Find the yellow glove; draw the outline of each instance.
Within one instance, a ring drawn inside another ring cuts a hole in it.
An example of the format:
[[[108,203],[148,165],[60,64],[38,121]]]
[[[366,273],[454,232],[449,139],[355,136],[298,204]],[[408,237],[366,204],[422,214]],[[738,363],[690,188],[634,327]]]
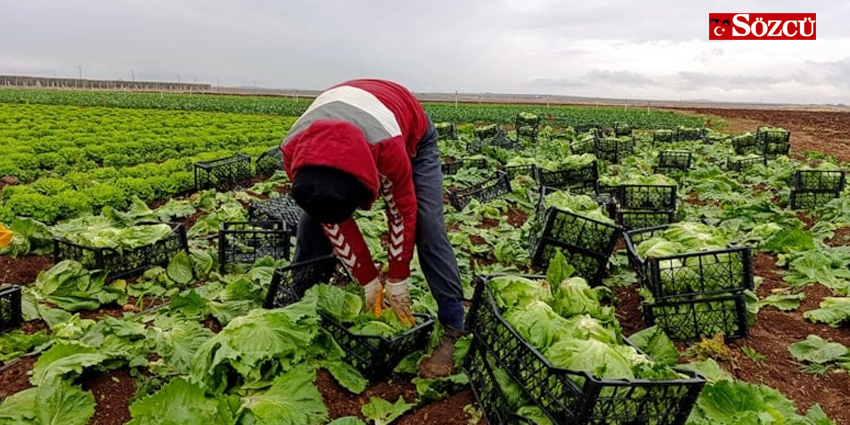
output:
[[[14,236],[14,232],[10,229],[6,228],[3,224],[0,224],[0,248],[8,246]]]
[[[415,325],[416,321],[411,310],[411,301],[408,284],[406,279],[396,282],[391,282],[387,283],[385,290],[390,306],[402,323],[409,326]]]
[[[364,299],[365,299],[364,308],[363,306],[364,312],[372,312],[376,317],[380,317],[382,313],[383,303],[383,288],[381,284],[380,276],[379,276],[363,286],[365,294]]]

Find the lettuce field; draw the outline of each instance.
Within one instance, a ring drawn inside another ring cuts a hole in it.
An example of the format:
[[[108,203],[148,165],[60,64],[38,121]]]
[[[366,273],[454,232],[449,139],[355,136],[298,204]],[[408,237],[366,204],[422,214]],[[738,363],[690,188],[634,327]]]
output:
[[[288,182],[271,155],[310,100],[266,97],[20,90],[0,90],[0,383],[0,424],[479,424],[488,423],[689,424],[850,424],[850,205],[844,175],[850,156],[850,113],[807,110],[734,109],[628,109],[612,107],[431,103],[423,105],[441,133],[447,230],[460,267],[470,332],[458,342],[457,374],[439,380],[416,377],[417,365],[436,343],[438,331],[379,371],[360,369],[343,334],[392,339],[407,332],[390,313],[377,320],[360,313],[360,291],[337,272],[284,306],[268,304],[290,265],[291,223],[257,218],[262,207],[287,198]],[[386,263],[387,223],[381,205],[355,214],[376,261]],[[414,259],[412,279],[415,313],[436,318],[436,305]],[[599,379],[617,384],[589,396],[588,389]],[[260,158],[272,159],[272,168],[258,166]]]

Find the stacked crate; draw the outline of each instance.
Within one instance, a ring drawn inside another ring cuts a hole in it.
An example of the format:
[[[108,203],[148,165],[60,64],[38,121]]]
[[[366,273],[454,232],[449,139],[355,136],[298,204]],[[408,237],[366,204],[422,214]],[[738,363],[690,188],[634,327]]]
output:
[[[441,122],[435,124],[435,129],[438,135],[438,140],[458,140],[458,132],[456,124],[453,122]]]
[[[539,227],[538,231],[531,235],[532,264],[536,269],[545,270],[556,253],[560,251],[576,270],[576,275],[582,277],[595,286],[601,284],[611,255],[622,230],[619,226],[547,205],[545,201],[546,195],[553,192],[554,188],[542,187],[535,215],[536,222]]]
[[[643,286],[650,290],[654,299],[641,305],[647,326],[657,325],[663,329],[671,339],[688,341],[711,337],[720,332],[728,339],[747,337],[748,327],[745,290],[753,290],[753,266],[750,246],[735,246],[723,249],[693,252],[660,257],[642,258],[636,249],[640,243],[663,234],[668,226],[658,226],[651,228],[627,231],[624,235],[630,265],[637,273]]]
[[[587,372],[556,367],[536,348],[527,341],[506,321],[493,293],[486,282],[493,277],[479,277],[475,279],[475,292],[467,318],[466,329],[473,335],[469,350],[464,362],[464,370],[490,424],[529,424],[513,412],[500,385],[506,379],[512,380],[523,397],[541,410],[552,423],[580,425],[684,424],[706,382],[698,373],[683,369],[677,369],[681,377],[667,380],[621,379],[604,379]],[[524,276],[533,279],[543,279],[543,276]]]
[[[813,209],[823,205],[835,198],[839,197],[845,186],[845,171],[839,170],[796,170],[793,179],[790,194],[790,205],[791,209]]]
[[[759,126],[755,136],[756,143],[762,153],[768,158],[774,158],[778,156],[787,156],[790,151],[790,131],[784,129]]]
[[[565,170],[551,171],[538,167],[536,171],[536,179],[541,187],[545,186],[568,190],[573,193],[578,193],[592,195],[598,193],[598,165],[597,161],[593,161],[585,166]]]
[[[677,185],[649,185],[623,184],[613,188],[614,196],[617,202],[616,221],[619,225],[628,230],[652,227],[664,224],[668,224],[674,221],[677,203]]]

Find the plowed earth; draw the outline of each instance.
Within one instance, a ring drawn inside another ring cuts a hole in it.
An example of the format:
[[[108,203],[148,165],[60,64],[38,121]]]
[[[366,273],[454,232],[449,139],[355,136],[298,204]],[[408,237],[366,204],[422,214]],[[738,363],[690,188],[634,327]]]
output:
[[[730,342],[732,357],[721,365],[739,379],[767,385],[783,392],[803,413],[817,402],[837,424],[850,425],[850,411],[845,407],[850,395],[850,376],[845,372],[831,372],[824,375],[803,374],[800,364],[789,354],[787,347],[811,334],[817,334],[827,340],[850,346],[850,330],[846,327],[837,329],[803,320],[802,313],[816,308],[824,297],[834,295],[825,287],[817,284],[801,288],[807,296],[799,309],[786,313],[767,307],[762,309],[748,337]],[[791,130],[791,157],[800,158],[809,150],[835,155],[840,161],[850,161],[850,113],[785,110],[743,109],[689,109],[677,108],[680,112],[711,116],[713,121],[721,124],[720,131],[736,134],[745,131],[754,132],[759,125],[779,126]],[[83,387],[92,391],[98,404],[97,412],[90,424],[115,425],[124,423],[130,418],[128,406],[137,386],[126,369],[118,370],[96,376],[85,374],[79,379]],[[330,375],[323,371],[318,374],[316,383],[325,398],[332,419],[349,415],[361,416],[360,407],[371,395],[394,401],[400,396],[411,402],[415,397],[415,387],[406,379],[389,379],[375,383],[362,394],[352,394],[338,385]],[[469,404],[477,406],[472,390],[466,388],[442,400],[426,404],[398,419],[397,424],[420,424],[463,425],[481,423],[485,421],[470,416]],[[52,258],[43,256],[29,256],[16,259],[0,257],[0,283],[30,284],[38,272],[53,266]],[[0,367],[0,399],[30,386],[28,373],[32,370],[33,358],[25,357]],[[618,315],[627,334],[641,329],[643,324],[635,286],[614,290],[618,300]],[[765,279],[757,292],[759,296],[765,296],[778,289],[787,288],[772,257],[760,253],[754,260],[755,274]],[[744,354],[740,347],[748,347],[765,357],[757,362]],[[43,323],[33,322],[23,325],[24,330],[33,332],[44,327]],[[829,242],[834,245],[847,244],[847,237],[836,237]],[[105,308],[101,314],[112,314],[111,309]]]

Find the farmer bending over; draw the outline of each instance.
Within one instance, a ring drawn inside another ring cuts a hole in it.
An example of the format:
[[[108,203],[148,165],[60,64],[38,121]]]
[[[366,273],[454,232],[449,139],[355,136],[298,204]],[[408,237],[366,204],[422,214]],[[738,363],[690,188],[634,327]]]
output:
[[[348,81],[333,87],[319,95],[292,127],[281,145],[285,170],[292,182],[291,196],[304,211],[297,228],[297,241],[293,262],[305,261],[334,253],[347,267],[365,291],[365,308],[379,316],[385,299],[403,323],[410,325],[415,323],[411,310],[408,280],[415,241],[423,273],[438,304],[438,318],[444,330],[438,345],[430,357],[420,365],[420,375],[431,378],[452,374],[454,346],[463,329],[462,291],[456,258],[448,239],[443,216],[442,177],[436,130],[414,95],[404,87],[389,81],[364,79]],[[356,208],[369,209],[380,194],[385,201],[388,220],[388,272],[382,277],[352,215]]]

